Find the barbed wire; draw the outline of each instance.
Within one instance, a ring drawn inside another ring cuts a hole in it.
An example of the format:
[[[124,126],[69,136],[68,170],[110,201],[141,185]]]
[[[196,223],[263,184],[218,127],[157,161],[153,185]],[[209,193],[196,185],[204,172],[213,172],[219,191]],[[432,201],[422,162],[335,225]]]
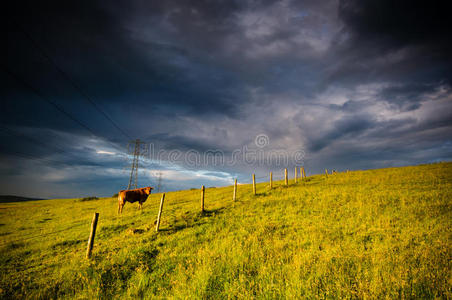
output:
[[[20,238],[11,240],[5,240],[0,243],[0,246],[2,246],[13,243],[16,243],[33,239],[33,238],[44,237],[49,235],[53,235],[53,234],[71,230],[74,228],[89,224],[90,224],[90,220],[91,219],[87,218],[85,219],[81,219],[74,221],[69,225],[68,224],[69,227],[63,229],[42,233],[42,231],[46,229],[41,227],[40,231],[40,235],[32,232],[25,234],[23,234]],[[29,235],[34,235],[32,236]]]
[[[62,232],[67,231],[73,228],[72,226],[71,228],[67,228],[51,232],[48,232],[44,234],[36,235],[19,239],[12,240],[8,240],[1,243],[0,242],[0,246],[8,245],[18,243],[32,239],[40,237],[45,237],[53,234]],[[80,225],[82,225],[81,223]]]
[[[199,200],[201,189],[192,190],[193,194],[184,197],[185,201],[171,200],[166,200],[168,209],[162,211],[162,217],[178,219],[182,215],[177,213],[178,211],[182,209],[185,204],[191,203],[195,203]],[[79,226],[89,224],[89,219],[83,219],[74,221],[70,227],[63,229],[36,235],[33,233],[28,233],[24,237],[12,240],[7,240],[1,243],[0,242],[0,247],[10,244],[18,243],[63,232],[67,231]],[[204,196],[207,203],[213,198],[217,200],[222,199],[228,199],[228,202],[223,202],[224,208],[235,201],[232,199],[234,188],[226,187],[227,190],[220,192],[208,193],[213,188],[208,188],[205,192]],[[243,193],[248,193],[251,189],[251,182],[244,181],[239,183],[241,185],[246,184],[247,186],[244,192],[243,188],[237,187],[237,197],[243,196]],[[141,218],[139,220],[135,219],[133,223],[134,227],[137,227],[150,224],[145,220]],[[150,210],[156,210],[159,208],[160,202],[158,201],[152,201],[148,208]],[[110,220],[120,220],[123,218],[117,215],[109,215]],[[258,177],[255,179],[270,179],[266,176]],[[274,181],[278,181],[277,177],[276,177]],[[103,240],[102,236],[98,237]],[[284,177],[280,180],[284,179]],[[264,181],[263,183],[268,181]]]

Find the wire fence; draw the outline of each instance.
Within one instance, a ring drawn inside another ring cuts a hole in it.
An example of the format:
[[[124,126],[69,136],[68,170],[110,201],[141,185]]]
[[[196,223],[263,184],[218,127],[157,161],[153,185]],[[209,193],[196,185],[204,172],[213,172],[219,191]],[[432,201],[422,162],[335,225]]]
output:
[[[71,230],[73,230],[74,226],[71,226],[71,227],[63,229],[53,231],[44,233],[45,234],[40,234],[36,235],[35,233],[31,233],[24,235],[20,238],[18,239],[10,240],[6,239],[1,242],[0,243],[0,247],[3,246],[10,244],[15,244],[20,243],[37,238],[46,237],[54,234],[63,232]],[[74,227],[77,227],[83,225],[87,225],[85,224],[80,224],[76,226]]]
[[[178,196],[178,192],[172,193],[170,198],[165,198],[164,208],[162,214],[163,223],[166,224],[176,222],[190,216],[188,213],[193,212],[193,206],[200,205],[201,199],[201,189],[194,189],[188,193],[186,191]],[[237,182],[236,198],[234,201],[234,186],[218,188],[206,188],[204,191],[204,199],[207,209],[203,210],[208,212],[212,204],[215,209],[221,208],[225,208],[234,203],[240,200],[243,195],[253,193],[252,178],[248,180],[242,180]],[[153,217],[149,221],[149,216],[155,215],[155,219],[160,206],[160,201],[148,201],[148,205],[146,205],[147,212],[139,217],[135,215],[133,219],[128,219],[115,213],[104,215],[109,221],[106,226],[116,226],[118,219],[121,223],[119,229],[122,226],[131,228],[131,224],[136,230],[143,226],[147,226],[146,231],[154,226]],[[81,226],[87,226],[86,237],[88,237],[88,227],[90,223],[90,218],[84,218],[72,221],[66,228],[57,230],[50,231],[42,229],[40,234],[30,233],[21,236],[21,238],[11,239],[3,239],[0,243],[0,247],[20,243],[51,236],[77,228]],[[275,183],[285,179],[284,173],[280,174],[272,174],[273,187],[276,188],[285,184]],[[266,183],[270,184],[270,175],[260,176],[254,178],[256,184]],[[101,242],[110,239],[111,235],[101,235],[96,238]],[[166,193],[160,193],[156,195],[161,195]],[[84,238],[80,236],[79,240]]]

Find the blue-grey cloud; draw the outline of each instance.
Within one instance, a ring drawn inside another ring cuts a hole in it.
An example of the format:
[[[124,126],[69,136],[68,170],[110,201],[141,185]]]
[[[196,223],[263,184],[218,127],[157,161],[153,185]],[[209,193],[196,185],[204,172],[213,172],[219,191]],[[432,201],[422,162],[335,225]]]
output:
[[[120,132],[61,75],[43,54],[42,50],[129,135],[153,144],[155,150],[204,153],[210,150],[219,150],[229,158],[233,152],[246,146],[255,149],[254,138],[261,133],[269,137],[269,143],[264,150],[306,151],[305,163],[310,173],[320,171],[326,167],[339,169],[381,167],[421,163],[451,158],[451,104],[452,52],[447,4],[406,1],[258,1],[83,1],[71,2],[43,1],[4,5],[9,17],[3,20],[8,43],[0,77],[2,87],[1,126],[16,131],[0,130],[2,163],[0,193],[12,193],[25,183],[27,196],[89,195],[97,192],[108,195],[125,186],[128,180],[127,136]],[[205,183],[209,185],[228,184],[230,177],[248,178],[251,172],[262,174],[283,167],[278,165],[255,166],[243,162],[224,166],[205,164],[193,167],[183,160],[173,163],[146,158],[142,160],[144,182],[154,184],[156,171],[164,172],[167,189],[188,188]],[[46,98],[60,106],[59,110],[8,74],[4,69],[10,70]],[[90,130],[64,115],[61,110],[65,110]]]

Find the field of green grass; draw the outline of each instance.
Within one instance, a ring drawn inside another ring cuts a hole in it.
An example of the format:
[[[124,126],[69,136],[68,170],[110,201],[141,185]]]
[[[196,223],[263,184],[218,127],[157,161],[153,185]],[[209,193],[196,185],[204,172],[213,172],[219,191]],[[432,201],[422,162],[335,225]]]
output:
[[[200,214],[200,190],[195,190],[166,193],[160,233],[155,232],[154,227],[161,194],[151,195],[140,212],[137,204],[127,203],[122,216],[117,216],[117,199],[105,198],[83,201],[76,199],[46,200],[0,204],[0,298],[66,298],[86,299],[101,298],[186,298],[195,299],[218,298],[343,298],[452,298],[452,162],[427,165],[374,170],[312,176],[297,184],[290,180],[287,188],[279,180],[270,191],[266,182],[257,185],[258,195],[252,196],[252,185],[238,185],[238,202],[232,202],[232,187],[206,189],[204,214]],[[100,213],[92,259],[85,259],[86,245],[94,212]]]

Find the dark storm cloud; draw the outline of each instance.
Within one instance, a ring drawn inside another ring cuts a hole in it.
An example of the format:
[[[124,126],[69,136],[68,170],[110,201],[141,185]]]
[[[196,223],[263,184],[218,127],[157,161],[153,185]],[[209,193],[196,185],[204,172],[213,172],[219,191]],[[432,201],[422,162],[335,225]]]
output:
[[[338,139],[348,135],[352,135],[355,137],[359,136],[359,134],[365,131],[374,126],[374,122],[370,116],[359,116],[349,119],[342,119],[337,121],[332,124],[334,129],[330,130],[325,136],[318,138],[309,146],[309,150],[315,152],[319,151],[326,147],[333,142]]]
[[[170,111],[179,110],[193,114],[214,112],[233,113],[233,106],[226,104],[231,100],[230,89],[240,89],[240,84],[226,72],[217,72],[214,67],[199,60],[200,53],[193,51],[193,47],[207,51],[207,45],[198,43],[210,41],[209,34],[213,37],[221,36],[222,32],[221,18],[226,18],[235,9],[230,5],[216,5],[208,7],[202,2],[179,4],[168,2],[164,4],[152,3],[129,5],[125,2],[109,4],[91,1],[77,3],[46,2],[42,3],[31,2],[24,7],[17,8],[9,25],[8,39],[15,42],[8,45],[8,65],[12,65],[17,73],[23,74],[50,97],[80,102],[80,98],[51,66],[22,31],[24,27],[36,41],[42,44],[46,51],[86,89],[102,103],[119,101],[124,102],[123,95],[127,98],[127,105],[141,105],[150,110],[157,110],[163,106],[171,106]],[[162,38],[146,37],[146,30],[152,31],[154,27],[154,33]],[[159,27],[165,20],[171,24],[171,29]],[[140,25],[132,23],[138,20],[146,23]],[[30,65],[34,65],[34,69],[30,71]]]
[[[30,182],[29,196],[44,186],[55,190],[52,195],[78,193],[84,187],[87,195],[97,191],[97,183],[107,195],[124,186],[128,176],[126,148],[129,138],[120,132],[67,81],[41,53],[40,47],[129,135],[153,144],[156,150],[179,150],[182,154],[192,150],[202,153],[211,150],[220,150],[227,155],[244,146],[253,147],[256,135],[265,134],[269,139],[268,149],[305,150],[309,172],[321,171],[326,165],[336,168],[364,168],[411,164],[451,157],[451,87],[452,69],[450,29],[452,25],[445,2],[398,1],[221,1],[164,1],[35,1],[5,4],[4,9],[9,17],[4,19],[7,42],[5,66],[90,129],[84,128],[3,71],[0,76],[2,86],[1,123],[45,143],[41,145],[21,136],[2,131],[3,144],[0,150],[6,164],[0,170],[3,179],[2,189],[9,191],[22,182]],[[183,160],[178,166],[150,160],[143,160],[145,180],[153,182],[157,170],[164,170],[168,189],[197,186],[196,178],[210,185],[227,184],[232,175],[247,179],[252,167],[244,163],[226,167],[202,166],[197,170],[187,170]],[[19,151],[48,160],[45,164],[11,159]],[[42,175],[39,179],[29,170],[41,170]],[[273,164],[256,171],[274,170]],[[50,163],[51,159],[64,164]],[[14,177],[9,170],[14,167]]]
[[[419,81],[437,84],[441,81],[451,84],[452,72],[452,42],[449,37],[452,26],[452,21],[448,15],[450,8],[447,1],[367,1],[344,0],[339,3],[338,14],[345,26],[338,38],[338,45],[341,38],[345,38],[346,42],[339,46],[339,52],[344,59],[340,66],[332,72],[332,79],[339,80],[358,80],[356,76],[361,76],[361,80],[391,80],[398,82],[412,84]]]
[[[212,145],[194,138],[189,138],[184,136],[176,135],[171,135],[166,133],[164,134],[159,134],[153,135],[146,137],[146,140],[152,141],[152,143],[157,149],[176,150],[184,151],[193,150],[200,152],[208,151]]]
[[[419,108],[421,104],[419,103],[424,100],[425,94],[433,92],[437,85],[429,84],[422,83],[420,84],[408,84],[400,86],[391,86],[383,89],[380,93],[381,100],[389,102],[395,104],[399,108],[405,111],[414,110]]]
[[[452,22],[449,15],[450,5],[445,1],[407,1],[373,0],[369,1],[349,0],[341,0],[339,7],[339,15],[346,25],[352,35],[361,42],[368,42],[381,49],[399,48],[408,45],[428,45],[432,50],[436,48],[438,53],[450,55],[447,51],[450,50],[452,43],[448,36],[452,26]]]

